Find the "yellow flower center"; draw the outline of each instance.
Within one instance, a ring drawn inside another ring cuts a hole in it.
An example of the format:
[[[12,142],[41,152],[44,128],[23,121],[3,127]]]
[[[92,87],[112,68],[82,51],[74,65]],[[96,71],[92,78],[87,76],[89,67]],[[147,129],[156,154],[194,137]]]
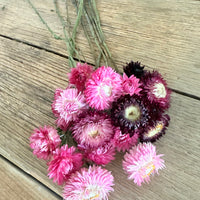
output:
[[[89,131],[89,135],[94,138],[95,137],[99,134],[98,130],[94,130],[90,132]]]
[[[149,163],[141,169],[142,175],[142,177],[143,179],[151,175],[151,174],[155,169],[155,165],[151,162]]]
[[[135,120],[139,119],[141,112],[140,114],[140,110],[138,106],[132,105],[128,107],[125,109],[125,118],[129,120],[134,122]]]
[[[164,124],[160,122],[156,125],[156,127],[149,130],[145,135],[147,137],[152,137],[159,133],[160,132],[161,132],[164,126]]]
[[[157,83],[154,85],[153,94],[158,98],[165,98],[167,93],[165,87],[162,83]]]

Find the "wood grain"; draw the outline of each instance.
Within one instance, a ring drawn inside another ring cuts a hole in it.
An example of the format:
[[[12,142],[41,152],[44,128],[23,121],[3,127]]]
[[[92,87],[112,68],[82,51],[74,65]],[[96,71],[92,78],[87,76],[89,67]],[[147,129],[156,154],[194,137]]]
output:
[[[5,200],[15,199],[16,200],[28,200],[26,199],[33,200],[44,200],[46,199],[51,200],[55,200],[60,198],[44,186],[39,183],[38,182],[27,175],[19,169],[1,157],[0,158],[0,169],[1,167],[0,174],[0,182],[1,180],[0,195],[1,193],[0,199]]]
[[[50,107],[53,97],[54,90],[58,87],[65,88],[67,84],[67,78],[66,74],[69,70],[68,63],[66,59],[54,54],[14,41],[8,39],[0,38],[0,76],[1,80],[0,85],[0,133],[0,153],[9,160],[60,195],[62,194],[62,188],[57,186],[47,176],[47,168],[46,163],[35,158],[29,146],[29,137],[34,128],[46,124],[53,125],[54,119]],[[200,173],[199,169],[200,163],[199,157],[200,153],[200,137],[199,132],[200,126],[199,122],[200,118],[200,101],[177,94],[173,92],[171,106],[169,113],[172,119],[167,133],[156,145],[159,153],[165,154],[164,158],[166,162],[166,169],[160,172],[160,176],[153,177],[149,185],[147,184],[140,187],[135,186],[132,181],[127,181],[127,175],[123,172],[121,164],[123,154],[117,154],[116,159],[106,167],[113,172],[115,179],[115,192],[111,194],[110,200],[119,200],[123,199],[130,200],[134,199],[143,200],[153,199],[174,200],[178,199],[185,200],[198,200],[200,195],[199,189],[200,179]]]
[[[158,0],[154,1],[146,0],[141,1],[137,0],[109,0],[98,0],[97,4],[102,24],[103,31],[107,40],[108,45],[117,64],[120,67],[131,60],[139,60],[144,64],[159,70],[167,79],[171,88],[200,97],[200,81],[200,45],[200,1],[190,0],[165,0],[167,1]],[[66,55],[65,45],[60,41],[53,39],[32,9],[25,0],[0,0],[0,7],[5,8],[0,10],[0,28],[1,26],[0,34],[39,46],[40,47]],[[58,19],[56,16],[54,7],[52,1],[44,0],[34,0],[33,2],[50,26],[56,33],[61,34],[62,30]],[[88,44],[83,35],[83,31],[79,29],[77,42],[87,62],[94,63]],[[70,8],[70,16],[72,16],[72,25],[75,18],[75,13],[72,5]],[[63,1],[59,0],[62,9],[64,6]]]

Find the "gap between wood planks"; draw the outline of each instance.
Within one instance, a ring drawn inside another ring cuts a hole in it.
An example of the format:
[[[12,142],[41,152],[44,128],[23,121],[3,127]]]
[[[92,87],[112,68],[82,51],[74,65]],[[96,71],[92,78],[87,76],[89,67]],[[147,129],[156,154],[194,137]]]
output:
[[[30,174],[29,174],[21,168],[16,165],[5,157],[1,155],[0,156],[1,160],[2,159],[13,166],[15,168],[21,172],[22,174],[27,176],[36,181],[36,182],[44,187],[45,187],[46,191],[47,190],[54,195],[55,195],[58,200],[62,200],[62,198],[59,194],[52,190],[48,187],[33,176]]]
[[[31,43],[19,40],[19,39],[14,38],[0,34],[0,38],[1,37],[11,40],[21,43],[22,43],[29,46],[39,49],[49,52],[62,57],[68,59],[69,57],[63,54],[56,52],[55,51],[44,48],[37,45],[35,45]],[[196,100],[200,100],[200,97],[184,92],[171,88],[170,88],[172,91],[178,94],[188,97],[192,98]],[[86,62],[90,65],[94,66],[94,64],[92,63]],[[74,60],[79,61],[77,58],[74,58]],[[79,60],[83,63],[85,62],[83,60]]]

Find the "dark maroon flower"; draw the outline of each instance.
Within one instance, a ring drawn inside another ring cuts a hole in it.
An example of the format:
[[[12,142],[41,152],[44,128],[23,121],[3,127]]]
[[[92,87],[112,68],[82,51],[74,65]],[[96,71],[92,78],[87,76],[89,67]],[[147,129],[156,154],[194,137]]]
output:
[[[166,128],[168,127],[170,119],[169,115],[165,114],[162,115],[150,125],[144,128],[143,132],[140,135],[140,141],[143,142],[154,142],[160,138],[164,133],[165,135]]]

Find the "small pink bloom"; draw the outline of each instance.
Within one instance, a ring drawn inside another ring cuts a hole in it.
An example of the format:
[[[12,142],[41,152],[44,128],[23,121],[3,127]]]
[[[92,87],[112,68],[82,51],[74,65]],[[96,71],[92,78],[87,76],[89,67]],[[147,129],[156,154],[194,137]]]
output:
[[[56,149],[52,161],[51,160],[48,164],[48,171],[49,171],[48,175],[50,179],[53,178],[53,181],[58,183],[58,185],[62,185],[70,176],[71,174],[80,169],[83,163],[82,160],[82,155],[81,153],[77,153],[75,152],[76,148],[72,146],[69,149],[67,144],[58,149]]]
[[[115,153],[115,149],[112,145],[108,143],[109,144],[106,144],[102,146],[95,149],[90,149],[86,154],[86,158],[94,162],[99,165],[105,165],[109,163],[111,161],[115,159],[114,157]]]
[[[139,135],[138,133],[135,133],[131,138],[128,132],[123,134],[121,131],[119,127],[118,126],[115,130],[115,132],[114,136],[112,140],[113,146],[115,146],[118,151],[122,151],[124,152],[134,146],[137,145],[138,141]]]
[[[90,169],[82,168],[80,172],[77,172],[71,176],[69,180],[68,180],[64,189],[63,195],[65,200],[108,200],[108,196],[111,191],[114,191],[112,187],[114,184],[114,179],[111,173],[107,170],[100,167],[92,166],[88,167]]]
[[[129,179],[134,179],[134,183],[135,183],[139,186],[141,186],[141,183],[150,181],[150,175],[153,174],[157,173],[158,175],[158,170],[163,168],[165,167],[164,162],[164,160],[160,158],[164,155],[156,155],[156,147],[154,146],[150,143],[140,143],[139,145],[132,148],[129,152],[125,154],[123,164],[123,168],[129,175]]]
[[[79,63],[78,62],[76,68],[72,68],[70,73],[68,73],[69,81],[72,85],[73,83],[79,91],[83,91],[85,88],[85,84],[88,78],[90,78],[91,75],[93,71],[93,67],[89,65],[86,64],[88,63],[83,64]]]
[[[87,109],[88,107],[85,101],[84,95],[81,92],[80,94],[76,88],[67,88],[67,89],[62,91],[58,97],[54,102],[52,106],[52,108],[54,111],[54,113],[57,113],[56,116],[58,115],[65,120],[66,124],[67,124],[71,121],[72,121],[76,120],[78,115]]]
[[[139,94],[139,92],[143,89],[139,88],[142,85],[138,82],[141,80],[137,78],[133,75],[132,74],[129,78],[124,72],[123,77],[123,81],[122,86],[125,94],[130,94],[132,96],[134,94]]]
[[[45,126],[43,127],[45,128],[40,127],[39,129],[35,129],[34,132],[30,138],[30,147],[34,150],[33,152],[38,158],[46,160],[50,158],[57,147],[59,147],[59,146],[61,142],[60,137],[55,129],[51,127]]]
[[[98,112],[92,111],[87,113],[83,113],[74,125],[72,129],[72,133],[74,138],[77,142],[78,144],[88,146],[92,148],[96,148],[103,145],[111,139],[114,133],[113,131],[113,127],[111,123],[111,120],[108,115]]]
[[[86,100],[91,107],[96,109],[99,110],[109,109],[111,105],[111,103],[115,100],[121,95],[122,91],[121,82],[122,84],[122,77],[117,73],[110,67],[106,67],[105,66],[98,68],[94,73],[93,71],[91,78],[87,80],[85,92]]]

